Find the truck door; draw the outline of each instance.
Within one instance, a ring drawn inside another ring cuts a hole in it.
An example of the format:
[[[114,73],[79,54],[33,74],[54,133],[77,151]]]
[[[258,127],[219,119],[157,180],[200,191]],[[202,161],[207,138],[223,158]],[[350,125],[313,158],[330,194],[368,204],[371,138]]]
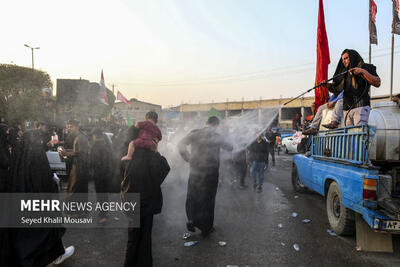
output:
[[[312,182],[312,171],[313,161],[312,157],[306,157],[302,155],[295,155],[295,157],[300,156],[296,162],[295,162],[297,166],[299,178],[300,180],[306,187],[311,188]]]

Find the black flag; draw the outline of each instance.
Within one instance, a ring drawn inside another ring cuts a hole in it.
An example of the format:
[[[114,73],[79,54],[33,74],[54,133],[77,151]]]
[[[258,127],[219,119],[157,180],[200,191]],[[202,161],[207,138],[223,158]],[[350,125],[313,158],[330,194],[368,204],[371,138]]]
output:
[[[370,5],[369,24],[370,40],[370,44],[378,44],[377,36],[377,32],[375,22],[376,24],[376,19],[377,7],[374,1],[375,0],[370,0]]]
[[[392,33],[396,34],[400,34],[400,27],[399,10],[399,0],[392,0],[393,4],[393,14],[392,29]]]

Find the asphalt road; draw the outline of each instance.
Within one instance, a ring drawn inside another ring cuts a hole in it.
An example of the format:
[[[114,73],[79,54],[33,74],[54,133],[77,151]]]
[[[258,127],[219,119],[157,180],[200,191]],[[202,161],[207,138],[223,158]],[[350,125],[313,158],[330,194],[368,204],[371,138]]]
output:
[[[244,190],[238,189],[236,182],[232,183],[230,177],[223,177],[217,193],[215,216],[215,225],[216,231],[207,238],[202,238],[198,231],[188,240],[182,240],[182,236],[186,231],[185,227],[186,219],[184,206],[187,186],[186,170],[173,170],[163,185],[164,201],[163,212],[154,218],[153,235],[153,252],[154,266],[225,266],[229,265],[248,266],[400,266],[400,257],[398,237],[394,237],[395,254],[357,252],[355,237],[345,237],[332,236],[327,233],[329,226],[326,215],[324,198],[314,193],[297,194],[292,191],[290,179],[292,155],[280,155],[277,159],[277,166],[266,172],[263,193],[255,193],[250,187]],[[75,245],[76,253],[61,266],[122,266],[127,238],[125,229],[69,229],[64,238],[65,245]],[[183,243],[190,240],[199,241],[195,246],[185,247]],[[228,242],[226,246],[219,246],[218,241]],[[312,221],[307,224],[301,223],[304,218]],[[291,217],[293,212],[299,213],[296,218]],[[298,244],[299,252],[294,249],[294,244]],[[249,177],[246,184],[252,184]],[[282,223],[282,228],[277,227]]]

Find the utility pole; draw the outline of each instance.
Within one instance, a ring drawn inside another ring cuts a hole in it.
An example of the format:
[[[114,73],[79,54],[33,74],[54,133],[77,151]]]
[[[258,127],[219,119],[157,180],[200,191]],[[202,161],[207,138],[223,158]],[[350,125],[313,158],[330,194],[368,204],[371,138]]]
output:
[[[24,46],[30,49],[31,49],[32,61],[32,69],[34,69],[34,50],[36,49],[40,49],[40,47],[32,47],[26,44],[24,44]]]

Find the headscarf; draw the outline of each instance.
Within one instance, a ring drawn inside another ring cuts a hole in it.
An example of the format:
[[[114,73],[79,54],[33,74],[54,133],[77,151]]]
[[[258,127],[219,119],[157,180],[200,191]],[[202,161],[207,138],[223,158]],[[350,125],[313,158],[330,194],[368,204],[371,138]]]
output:
[[[3,169],[8,169],[9,161],[8,142],[8,137],[7,133],[8,127],[6,124],[2,123],[0,123],[0,158],[1,162],[0,163],[0,167]],[[1,176],[0,179],[2,178]]]
[[[10,155],[8,146],[7,133],[8,127],[6,124],[0,123],[0,193],[6,191],[7,185],[8,176],[8,172],[10,161]]]
[[[1,123],[0,124],[0,135],[1,143],[4,139],[5,141],[7,137],[7,133],[6,133],[9,128],[7,124]]]
[[[19,138],[17,131],[14,127],[10,127],[9,130],[9,134],[7,140],[8,140],[8,144],[12,147],[12,151],[14,149],[17,143],[17,141]]]
[[[370,100],[369,91],[371,84],[361,74],[357,75],[350,75],[350,73],[345,73],[347,74],[341,76],[334,79],[334,86],[329,90],[337,96],[344,89],[345,89],[343,97],[343,110],[349,110],[355,108],[355,107],[368,106],[370,105]],[[349,49],[345,49],[342,54],[348,53],[350,62],[348,69],[345,68],[341,60],[339,62],[335,74],[336,75],[349,69],[357,67],[364,69],[372,75],[377,75],[375,66],[371,64],[364,63],[362,57],[354,50]]]
[[[0,147],[7,147],[7,139],[8,133],[7,135],[8,126],[7,124],[1,123],[0,124]]]
[[[363,68],[364,62],[362,58],[357,51],[350,49],[346,49],[342,52],[341,56],[342,55],[346,52],[349,56],[350,63],[347,69],[342,62],[342,56],[339,61],[336,69],[334,75],[335,76],[348,70],[357,67]],[[333,80],[334,88],[334,90],[330,90],[336,95],[341,94],[339,93],[343,90],[345,83],[345,79],[346,75],[341,75]],[[363,84],[364,79],[361,77],[354,75],[352,75],[352,85],[355,89],[359,87],[359,85]]]

